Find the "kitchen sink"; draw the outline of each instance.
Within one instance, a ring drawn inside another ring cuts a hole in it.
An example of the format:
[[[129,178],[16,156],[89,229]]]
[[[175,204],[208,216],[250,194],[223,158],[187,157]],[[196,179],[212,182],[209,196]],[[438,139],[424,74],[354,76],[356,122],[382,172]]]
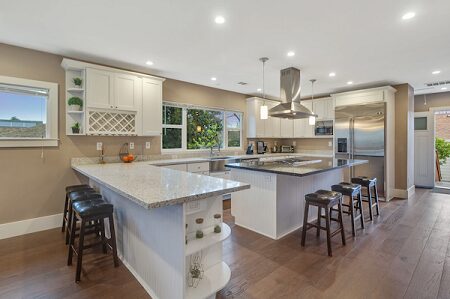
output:
[[[211,173],[218,172],[224,172],[227,170],[225,166],[227,164],[235,163],[239,163],[240,161],[240,159],[229,157],[213,157],[215,158],[211,158],[209,164],[210,171]]]

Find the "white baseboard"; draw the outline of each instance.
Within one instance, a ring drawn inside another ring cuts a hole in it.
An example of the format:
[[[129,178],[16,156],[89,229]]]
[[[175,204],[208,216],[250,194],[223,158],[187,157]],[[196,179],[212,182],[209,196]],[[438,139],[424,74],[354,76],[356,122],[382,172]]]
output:
[[[0,240],[13,237],[45,230],[51,229],[62,226],[62,212],[61,214],[57,214],[35,218],[14,222],[0,224]]]
[[[415,185],[412,185],[410,188],[406,189],[394,189],[393,192],[394,197],[407,199],[414,195],[415,193]]]

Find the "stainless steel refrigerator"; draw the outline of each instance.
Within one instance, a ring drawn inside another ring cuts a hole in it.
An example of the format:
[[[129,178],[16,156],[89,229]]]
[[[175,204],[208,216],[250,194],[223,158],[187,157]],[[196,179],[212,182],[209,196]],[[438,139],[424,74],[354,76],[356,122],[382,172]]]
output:
[[[337,158],[369,160],[368,164],[359,165],[351,168],[345,175],[345,180],[350,182],[350,177],[360,176],[377,177],[377,187],[380,196],[384,196],[385,158],[385,103],[376,103],[374,104],[356,105],[336,107],[335,112],[335,157]]]

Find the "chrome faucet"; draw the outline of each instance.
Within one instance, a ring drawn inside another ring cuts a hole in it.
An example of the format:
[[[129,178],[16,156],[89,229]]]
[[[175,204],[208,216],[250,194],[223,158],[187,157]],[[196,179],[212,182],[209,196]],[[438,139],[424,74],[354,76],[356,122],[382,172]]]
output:
[[[214,146],[211,146],[210,149],[210,157],[216,156],[220,156],[220,145],[221,144],[217,145],[217,152],[215,153],[213,152]]]

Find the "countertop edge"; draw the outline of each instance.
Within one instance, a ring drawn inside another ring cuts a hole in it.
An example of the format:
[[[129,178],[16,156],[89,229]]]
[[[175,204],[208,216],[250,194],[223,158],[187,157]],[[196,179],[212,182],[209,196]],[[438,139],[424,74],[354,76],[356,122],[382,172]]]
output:
[[[256,169],[251,167],[242,166],[238,166],[230,164],[227,164],[226,167],[234,169],[242,169],[252,171],[260,172],[273,173],[275,174],[291,176],[304,177],[321,173],[338,169],[351,167],[353,166],[360,165],[368,163],[367,161],[360,161],[350,164],[352,165],[347,165],[335,166],[331,168],[318,170],[309,172],[309,173],[304,174],[296,173],[292,173],[260,168]]]
[[[94,181],[97,183],[102,185],[135,203],[144,208],[149,209],[157,208],[162,207],[179,204],[192,201],[199,200],[214,196],[218,196],[226,194],[243,190],[250,189],[250,184],[242,183],[240,182],[241,186],[232,187],[198,194],[181,197],[154,203],[148,204],[137,198],[119,189],[88,173],[77,167],[77,165],[72,165],[71,168],[76,171]],[[150,165],[149,166],[157,167],[158,166]],[[178,171],[176,170],[169,170],[172,171]]]

